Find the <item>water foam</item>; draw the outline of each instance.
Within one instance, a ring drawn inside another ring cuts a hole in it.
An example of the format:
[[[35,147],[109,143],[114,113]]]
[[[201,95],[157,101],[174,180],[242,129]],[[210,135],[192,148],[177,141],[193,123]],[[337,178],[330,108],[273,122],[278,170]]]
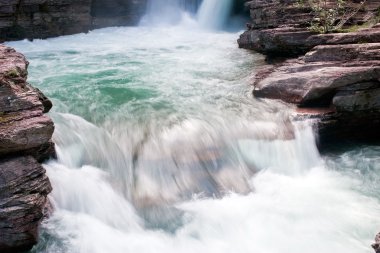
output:
[[[44,40],[14,42],[9,44],[24,52],[30,61],[30,82],[40,88],[54,101],[55,107],[51,113],[56,125],[54,140],[57,144],[59,160],[45,165],[54,188],[51,198],[55,208],[54,214],[42,227],[42,240],[34,252],[104,253],[109,252],[257,252],[274,253],[285,252],[371,252],[369,245],[380,224],[378,216],[380,205],[375,182],[368,179],[378,174],[374,168],[369,175],[355,176],[361,156],[369,164],[376,163],[376,155],[367,156],[367,151],[354,155],[344,155],[331,164],[318,154],[310,126],[290,123],[288,113],[292,108],[274,101],[261,101],[252,99],[249,73],[253,67],[264,63],[261,56],[237,49],[235,40],[238,34],[218,33],[178,26],[169,27],[107,28],[89,33]]]

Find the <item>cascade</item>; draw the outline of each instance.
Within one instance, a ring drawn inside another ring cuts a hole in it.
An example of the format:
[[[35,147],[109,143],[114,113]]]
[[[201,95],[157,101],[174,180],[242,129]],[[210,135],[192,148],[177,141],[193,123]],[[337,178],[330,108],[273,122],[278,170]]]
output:
[[[225,26],[228,19],[231,13],[233,5],[233,0],[204,0],[201,5],[198,12],[197,17],[199,23],[201,27],[209,29],[213,29],[217,30],[222,28]]]
[[[180,23],[185,15],[195,16],[195,19],[199,27],[204,29],[219,30],[225,27],[233,9],[233,0],[150,0],[148,3],[147,12],[140,23],[143,25],[171,25]]]
[[[176,24],[180,22],[184,13],[187,13],[193,15],[197,12],[199,6],[202,0],[149,0],[148,2],[146,15],[142,18],[141,24],[146,25],[159,25]]]
[[[197,0],[150,0],[144,27],[118,27],[95,30],[89,33],[44,40],[9,42],[9,45],[24,53],[30,62],[29,82],[42,90],[55,104],[50,114],[57,128],[54,134],[58,159],[44,164],[53,187],[50,199],[54,207],[53,215],[41,226],[41,241],[31,253],[125,253],[134,252],[153,253],[157,252],[178,253],[282,252],[303,253],[337,252],[354,253],[371,252],[368,246],[380,226],[379,174],[380,166],[378,148],[357,149],[343,155],[321,156],[316,147],[311,125],[292,122],[293,108],[276,101],[257,100],[252,97],[251,73],[265,62],[262,56],[238,49],[236,43],[237,33],[212,31],[222,28],[230,14],[232,0],[205,0],[201,3]],[[202,29],[189,29],[180,23],[184,12],[194,14]]]

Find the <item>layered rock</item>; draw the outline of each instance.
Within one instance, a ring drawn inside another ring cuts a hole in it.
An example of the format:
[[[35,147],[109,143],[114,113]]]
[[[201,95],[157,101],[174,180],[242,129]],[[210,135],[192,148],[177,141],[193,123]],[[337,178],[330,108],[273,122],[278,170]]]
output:
[[[144,12],[146,7],[146,0],[0,0],[0,41],[13,40],[28,38],[28,39],[53,37],[84,32],[88,32],[90,29],[110,26],[131,25],[136,24]]]
[[[34,88],[27,83],[27,71],[28,63],[23,55],[8,47],[0,45],[0,236],[0,252],[16,252],[29,249],[36,243],[38,236],[38,227],[43,215],[43,209],[47,201],[47,195],[51,190],[50,182],[46,176],[45,171],[39,163],[48,158],[54,156],[54,145],[51,140],[54,129],[54,125],[50,118],[43,114],[50,110],[52,104],[39,90]]]
[[[19,252],[29,250],[33,245],[37,243],[39,224],[43,216],[43,212],[47,199],[47,195],[51,190],[51,186],[43,168],[32,156],[23,156],[19,157],[0,159],[0,231],[1,235],[0,240],[0,251],[5,253],[10,252]]]
[[[380,75],[380,25],[371,25],[369,21],[376,21],[378,12],[380,8],[380,1],[368,0],[347,22],[346,28],[352,25],[363,25],[372,27],[360,29],[354,32],[319,34],[311,32],[308,27],[313,17],[311,9],[297,4],[295,0],[257,0],[246,2],[251,10],[252,24],[248,25],[249,30],[240,36],[239,43],[240,47],[251,49],[268,55],[268,59],[275,63],[261,68],[255,76],[253,93],[255,97],[260,98],[280,99],[286,102],[296,104],[299,108],[296,115],[297,119],[313,118],[321,146],[338,140],[357,139],[374,139],[380,137]],[[360,4],[352,1],[353,5]]]
[[[92,28],[99,28],[113,26],[121,26],[134,25],[138,23],[140,19],[145,13],[147,4],[147,0],[92,0],[91,10],[92,22]]]
[[[255,0],[246,2],[246,6],[250,9],[252,23],[247,24],[248,30],[241,35],[238,43],[241,48],[252,49],[268,55],[279,56],[277,55],[292,56],[297,56],[305,53],[315,46],[325,44],[342,44],[365,43],[379,42],[379,30],[369,34],[361,32],[355,33],[327,34],[318,34],[307,29],[315,15],[310,7],[306,5],[299,5],[297,0]],[[378,13],[380,2],[377,0],[367,0],[361,7],[361,1],[352,0],[348,0],[351,6],[359,8],[355,14],[346,21],[345,27],[351,27],[354,25],[361,25],[379,20]],[[327,0],[328,4],[332,8],[336,8],[335,4],[336,0]]]
[[[252,49],[267,55],[270,64],[261,68],[255,76],[253,93],[256,98],[277,99],[298,105],[294,116],[296,120],[310,119],[314,121],[314,126],[317,133],[320,147],[339,141],[363,139],[367,141],[380,140],[380,24],[375,23],[379,22],[380,0],[368,0],[362,1],[346,0],[352,7],[359,6],[354,12],[347,9],[346,13],[353,13],[348,19],[341,17],[346,23],[347,30],[353,32],[320,34],[311,31],[308,27],[314,18],[313,9],[297,4],[296,0],[249,0],[246,5],[250,8],[252,23],[247,25],[248,30],[240,36],[238,43],[241,48]],[[380,253],[380,234],[378,234],[373,245],[376,253]],[[329,8],[333,7],[336,2],[327,0]],[[357,27],[357,31],[352,31],[353,25]]]

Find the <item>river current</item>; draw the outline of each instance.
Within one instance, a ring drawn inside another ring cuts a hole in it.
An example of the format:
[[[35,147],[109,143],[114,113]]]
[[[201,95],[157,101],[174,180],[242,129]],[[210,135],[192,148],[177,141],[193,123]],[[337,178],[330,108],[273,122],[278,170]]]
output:
[[[380,203],[378,186],[380,173],[380,148],[376,146],[354,146],[320,155],[316,147],[313,133],[308,123],[295,123],[290,120],[294,108],[276,101],[253,99],[252,94],[251,77],[257,67],[265,63],[263,56],[237,48],[238,33],[205,29],[190,15],[181,13],[181,22],[176,25],[167,25],[109,28],[97,30],[88,33],[42,40],[12,42],[8,44],[26,55],[30,62],[29,82],[43,91],[53,101],[54,107],[50,114],[57,128],[53,136],[59,158],[43,164],[54,188],[50,198],[55,212],[41,226],[41,242],[33,249],[33,253],[151,253],[156,252],[197,253],[275,253],[286,252],[319,253],[323,252],[354,253],[372,252],[369,245],[380,228]]]

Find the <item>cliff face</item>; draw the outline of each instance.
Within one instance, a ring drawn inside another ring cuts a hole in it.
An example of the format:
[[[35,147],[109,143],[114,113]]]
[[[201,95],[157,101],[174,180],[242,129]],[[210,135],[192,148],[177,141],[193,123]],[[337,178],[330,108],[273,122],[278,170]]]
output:
[[[239,38],[239,47],[255,50],[268,55],[268,59],[275,63],[263,67],[255,77],[253,95],[259,98],[281,99],[286,102],[296,104],[299,108],[296,117],[300,119],[311,118],[317,119],[315,125],[321,145],[337,140],[363,139],[372,140],[380,138],[380,71],[380,25],[375,23],[379,20],[380,1],[375,0],[359,1],[346,1],[353,8],[357,8],[347,20],[345,28],[357,27],[355,32],[318,34],[307,29],[315,15],[309,7],[296,4],[296,0],[257,0],[246,2],[251,11],[252,23],[248,25],[248,30]],[[332,8],[336,1],[328,1]]]
[[[92,22],[92,28],[99,28],[111,26],[119,26],[136,25],[144,14],[146,10],[147,0],[92,0],[91,10]]]
[[[30,39],[37,38],[45,38],[90,31],[90,29],[110,26],[127,25],[132,25],[136,24],[145,11],[147,0],[0,0],[0,41],[14,40],[26,38]]]
[[[38,235],[38,228],[43,216],[43,210],[47,203],[47,195],[51,190],[51,186],[43,168],[39,163],[44,160],[55,155],[54,150],[54,144],[50,141],[54,130],[54,125],[50,118],[43,114],[50,110],[52,103],[38,90],[26,83],[28,63],[23,55],[8,47],[0,45],[0,236],[0,253],[17,252],[30,249],[37,241]]]

